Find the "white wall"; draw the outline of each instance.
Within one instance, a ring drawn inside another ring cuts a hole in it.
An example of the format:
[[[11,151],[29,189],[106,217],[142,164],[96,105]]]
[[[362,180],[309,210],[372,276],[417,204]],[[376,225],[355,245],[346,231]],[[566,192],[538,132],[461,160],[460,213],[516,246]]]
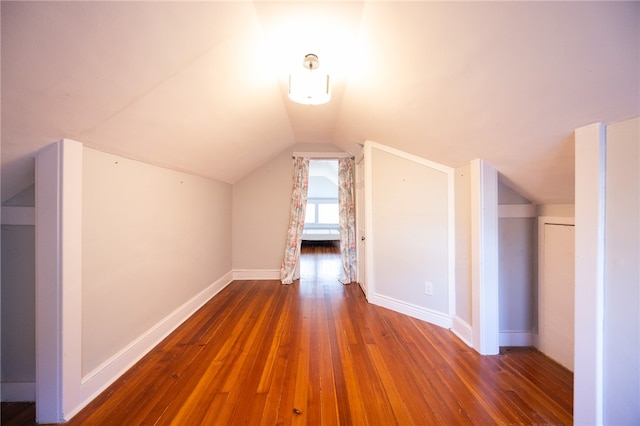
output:
[[[536,230],[537,226],[535,206],[515,190],[498,181],[498,202],[499,206],[498,235],[499,320],[500,346],[530,346],[535,344],[537,321],[537,305]]]
[[[537,216],[560,217],[575,217],[575,204],[541,204],[536,206],[537,212]]]
[[[1,275],[1,339],[0,343],[1,359],[2,401],[35,401],[35,231],[33,209],[35,202],[34,185],[25,190],[3,203],[1,257],[2,266]]]
[[[575,229],[576,254],[575,331],[574,420],[578,424],[640,424],[640,288],[639,260],[640,256],[640,148],[640,116],[636,118],[604,127],[598,123],[576,129],[576,170]]]
[[[640,424],[640,253],[640,117],[606,126],[606,172],[605,209],[606,213],[604,313],[604,424]]]
[[[499,177],[498,184],[498,204],[503,205],[515,205],[530,204],[532,203],[518,192],[502,182]]]
[[[499,353],[499,324],[498,233],[498,171],[488,163],[480,159],[475,159],[470,162],[471,178],[471,275],[472,309],[472,340],[473,346],[481,355],[495,355]]]
[[[470,164],[455,168],[455,236],[456,266],[455,271],[456,287],[455,291],[456,297],[455,313],[458,318],[463,321],[462,326],[468,329],[472,322],[471,297],[471,198]],[[468,335],[465,339],[470,342],[471,338]],[[461,329],[458,333],[462,334],[464,333]],[[465,332],[469,335],[469,329]]]
[[[82,231],[82,374],[87,375],[171,313],[231,270],[231,185],[153,166],[86,148],[83,152]]]
[[[15,400],[17,396],[11,396],[12,392],[7,386],[13,387],[30,383],[33,390],[35,381],[35,226],[24,226],[2,225],[2,289],[1,293],[2,309],[1,331],[2,365],[2,401]],[[16,400],[34,400],[35,393]]]
[[[536,297],[536,230],[537,224],[535,218],[500,218],[498,226],[499,240],[499,290],[500,312],[499,325],[501,333],[533,333],[536,328],[536,310],[537,306]],[[513,342],[501,342],[501,346],[528,346],[534,342],[523,342],[523,345],[514,340]]]
[[[454,282],[449,282],[453,255],[449,251],[452,243],[449,239],[453,231],[453,215],[449,204],[453,181],[453,170],[411,157],[376,144],[372,149],[371,168],[372,173],[371,192],[372,196],[371,205],[372,221],[371,225],[373,274],[375,278],[375,293],[373,302],[447,327],[451,326],[449,291]],[[425,295],[425,281],[433,284],[433,295]]]
[[[603,372],[602,368],[603,348],[602,317],[603,319],[604,219],[605,143],[604,126],[598,122],[575,130],[575,272],[574,399],[574,420],[575,424],[596,425],[603,424],[602,412],[603,408]]]
[[[328,144],[296,144],[283,151],[279,155],[241,179],[233,185],[233,237],[232,247],[234,271],[245,271],[257,278],[278,278],[286,241],[292,186],[292,154],[297,151],[312,152],[341,152],[339,148]]]
[[[47,423],[68,420],[221,289],[231,281],[231,185],[154,166],[86,148],[76,141],[62,140],[39,150],[36,159],[36,421]]]

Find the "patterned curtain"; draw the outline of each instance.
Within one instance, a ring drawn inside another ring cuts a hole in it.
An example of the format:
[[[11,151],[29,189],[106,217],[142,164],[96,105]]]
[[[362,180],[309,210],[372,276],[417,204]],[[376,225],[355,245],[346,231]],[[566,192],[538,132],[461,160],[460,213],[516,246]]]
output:
[[[338,160],[339,170],[338,174],[339,184],[339,212],[340,234],[340,249],[343,266],[343,272],[340,280],[344,285],[356,281],[356,244],[354,180],[354,172],[355,162],[353,158],[341,158]]]
[[[281,280],[282,284],[290,284],[299,277],[296,266],[299,258],[305,217],[305,213],[307,201],[309,169],[309,158],[294,157],[293,162],[294,170],[292,184],[292,194],[289,225],[285,250],[281,268]]]

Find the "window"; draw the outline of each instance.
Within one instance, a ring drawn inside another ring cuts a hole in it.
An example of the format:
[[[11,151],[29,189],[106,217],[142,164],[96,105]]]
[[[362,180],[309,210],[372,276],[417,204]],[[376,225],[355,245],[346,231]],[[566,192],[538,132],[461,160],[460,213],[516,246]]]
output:
[[[321,227],[327,225],[332,225],[336,226],[339,225],[339,208],[337,199],[327,199],[315,198],[313,199],[308,199],[305,215],[305,226],[316,226]]]
[[[338,183],[338,164],[337,160],[310,160],[308,196],[305,218],[305,228],[337,228],[339,224]]]
[[[337,202],[329,203],[317,204],[318,212],[318,223],[325,224],[339,224],[339,208]]]

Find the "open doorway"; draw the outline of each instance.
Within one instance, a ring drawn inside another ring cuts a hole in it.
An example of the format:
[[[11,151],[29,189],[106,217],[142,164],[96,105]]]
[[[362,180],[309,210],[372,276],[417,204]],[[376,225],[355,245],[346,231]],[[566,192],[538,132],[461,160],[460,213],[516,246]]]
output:
[[[309,160],[309,175],[307,201],[303,237],[303,243],[315,243],[329,245],[340,241],[339,209],[338,192],[338,160]]]
[[[354,281],[356,276],[355,211],[355,198],[353,194],[353,180],[354,158],[336,154],[337,159],[312,160],[308,157],[298,156],[294,153],[293,162],[294,169],[289,227],[287,231],[287,240],[281,270],[281,283],[290,284],[300,277],[300,254],[302,242],[338,241],[341,260],[343,266],[338,280],[345,285]],[[329,188],[322,188],[310,180],[323,182]],[[314,162],[313,178],[310,179],[310,161]],[[332,188],[331,194],[324,194],[322,190]],[[320,193],[316,193],[316,188],[320,188]],[[321,166],[316,168],[316,163]]]
[[[308,192],[304,227],[302,240],[300,266],[300,277],[302,282],[327,281],[336,281],[339,277],[341,272],[338,185],[338,159],[311,159],[309,165],[309,171]]]

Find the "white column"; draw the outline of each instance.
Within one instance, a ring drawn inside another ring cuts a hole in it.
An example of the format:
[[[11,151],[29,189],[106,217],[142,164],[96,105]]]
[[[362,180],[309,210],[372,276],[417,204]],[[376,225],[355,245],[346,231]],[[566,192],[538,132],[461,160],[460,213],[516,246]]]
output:
[[[63,140],[47,146],[36,154],[36,420],[40,423],[56,423],[68,420],[80,401],[81,371],[81,304],[82,188],[82,144],[69,140]]]
[[[497,171],[490,165],[479,159],[471,161],[470,167],[471,175],[471,261],[472,311],[472,328],[473,346],[480,354],[491,355],[499,353],[499,315],[498,292],[498,211],[497,188]]]
[[[603,421],[603,337],[604,311],[603,307],[604,277],[605,162],[606,143],[605,136],[605,128],[600,122],[580,128],[575,131],[575,324],[574,375],[574,424],[601,425]]]

